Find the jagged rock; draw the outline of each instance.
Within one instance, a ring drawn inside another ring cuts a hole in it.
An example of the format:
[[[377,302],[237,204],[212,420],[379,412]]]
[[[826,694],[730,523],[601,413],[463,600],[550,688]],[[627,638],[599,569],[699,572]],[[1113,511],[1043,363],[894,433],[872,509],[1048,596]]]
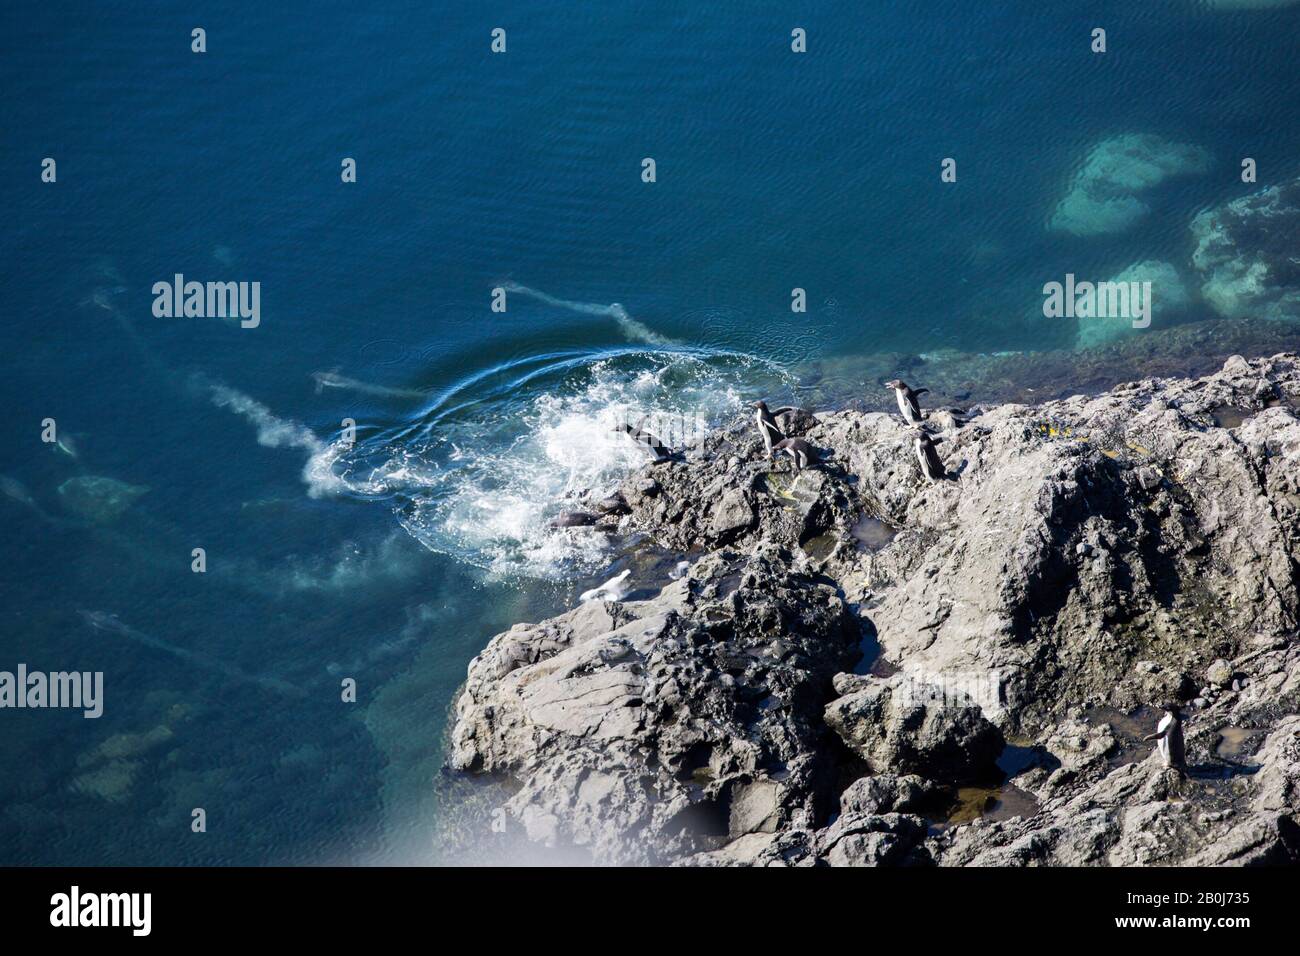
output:
[[[1197,866],[1300,862],[1300,830],[1295,819],[1300,800],[1295,786],[1300,775],[1300,716],[1283,722],[1258,756],[1265,769],[1253,777],[1214,780],[1161,767],[1156,759],[1123,765],[1046,801],[1037,816],[1001,822],[977,821],[926,841],[926,851],[939,865],[1108,865],[1121,866],[1178,865]]]
[[[845,694],[825,707],[825,722],[876,772],[914,773],[940,780],[963,781],[976,778],[991,770],[1004,745],[1001,733],[985,718],[977,705],[940,699],[926,700],[907,676],[899,674],[887,679],[868,677],[849,679],[849,675],[840,675],[835,688]]]
[[[1206,678],[1211,686],[1226,687],[1232,682],[1233,671],[1228,661],[1220,658],[1214,661],[1206,671]]]
[[[917,775],[898,775],[888,773],[859,778],[847,788],[840,797],[841,814],[876,815],[893,812],[919,812],[937,799],[939,789],[933,782]]]
[[[603,514],[610,515],[614,515],[626,513],[630,510],[626,501],[623,495],[617,493],[595,501],[595,508]]]
[[[749,527],[753,521],[753,510],[743,489],[733,488],[725,494],[712,514],[710,529],[715,538],[720,540],[733,535]]]
[[[896,865],[911,862],[922,862],[922,858],[913,856],[912,852],[922,841],[926,832],[925,821],[920,817],[894,813],[881,815],[844,814],[830,826],[817,834],[816,856],[831,866],[869,866]]]
[[[853,411],[818,412],[798,425],[828,461],[795,477],[773,466],[747,420],[707,435],[686,459],[648,465],[623,481],[624,528],[663,558],[663,589],[644,601],[591,602],[540,624],[521,624],[494,638],[471,665],[451,733],[449,765],[510,778],[498,837],[577,849],[593,862],[719,865],[1212,865],[1295,860],[1300,848],[1300,674],[1300,361],[1287,353],[1268,359],[1233,358],[1201,379],[1143,379],[1091,396],[970,410],[943,422],[942,458],[953,479],[930,484],[917,471],[909,430],[894,415]],[[950,787],[989,768],[1006,737],[1037,755],[1011,782],[1039,803],[1021,816],[927,829]],[[1201,674],[1206,684],[1184,722],[1190,775],[1164,769],[1140,737],[1154,730],[1160,704],[1196,696]],[[1251,745],[1236,756],[1218,751],[1227,727],[1244,728]],[[867,675],[860,659],[864,645],[882,655]],[[884,541],[862,531],[868,519],[891,529]],[[689,570],[676,581],[666,575],[689,552]]]
[[[1149,381],[1089,399],[1081,396],[1036,407],[1004,406],[985,412],[939,447],[961,479],[919,489],[899,427],[884,416],[841,414],[824,416],[819,441],[842,450],[861,496],[882,516],[904,528],[895,543],[893,565],[832,569],[847,593],[878,591],[882,578],[900,581],[883,592],[867,615],[886,655],[916,673],[966,673],[1001,685],[1003,706],[1016,732],[1052,722],[1062,704],[1099,697],[1122,709],[1148,703],[1146,683],[1125,680],[1137,659],[1159,660],[1173,685],[1203,665],[1206,648],[1222,642],[1240,648],[1249,635],[1294,635],[1300,610],[1293,529],[1300,511],[1300,421],[1289,403],[1254,413],[1233,435],[1212,425],[1211,411],[1224,406],[1259,407],[1253,393],[1261,376],[1292,397],[1300,391],[1296,360],[1285,355],[1196,381]],[[1159,484],[1140,480],[1142,468],[1160,472]],[[1100,553],[1080,556],[1074,546],[1082,540]]]
[[[732,554],[707,557],[653,599],[574,611],[538,626],[512,630],[494,639],[472,664],[458,707],[450,763],[455,768],[509,772],[522,786],[504,808],[533,841],[584,846],[599,863],[655,863],[718,846],[728,840],[812,821],[831,797],[835,774],[819,713],[833,675],[856,656],[857,630],[834,590],[767,562]],[[736,592],[718,586],[740,576],[752,583]]]

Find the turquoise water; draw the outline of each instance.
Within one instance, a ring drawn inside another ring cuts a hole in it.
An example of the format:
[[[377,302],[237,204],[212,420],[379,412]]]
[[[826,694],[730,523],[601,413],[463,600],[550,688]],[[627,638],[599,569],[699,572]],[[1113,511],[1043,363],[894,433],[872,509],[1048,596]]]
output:
[[[1075,327],[1041,317],[1041,285],[1071,272],[1101,280],[1148,258],[1177,263],[1190,287],[1188,223],[1197,211],[1247,192],[1237,173],[1242,155],[1257,159],[1261,185],[1295,176],[1300,133],[1294,62],[1298,9],[1231,12],[1173,0],[1156,4],[778,3],[438,4],[208,4],[195,14],[162,3],[6,4],[0,15],[0,65],[7,93],[0,184],[5,215],[2,473],[27,491],[2,497],[1,668],[103,670],[106,713],[96,722],[65,711],[0,711],[0,863],[434,862],[446,713],[469,660],[496,631],[556,612],[607,569],[608,552],[544,528],[569,491],[607,484],[637,460],[609,431],[623,417],[675,414],[697,428],[724,420],[752,398],[820,400],[857,393],[882,353],[1035,351],[1073,346]],[[1202,149],[1206,162],[1140,194],[1150,212],[1123,230],[1088,236],[1050,227],[1054,211],[1097,144],[1130,133]],[[261,282],[261,326],[152,315],[152,284],[173,277]],[[148,490],[117,516],[78,513],[64,483],[101,475]],[[75,439],[76,458],[39,442],[45,417]],[[489,31],[507,28],[508,53],[489,54]],[[1107,28],[1109,52],[1090,53],[1089,31]],[[790,53],[793,27],[808,30],[808,54]],[[207,29],[208,53],[190,53],[192,27]],[[39,182],[44,156],[57,158],[58,183]],[[358,182],[340,183],[341,158],[357,159]],[[345,418],[358,423],[356,447],[340,448]],[[939,181],[942,158],[957,158],[957,183]],[[208,833],[190,832],[193,808],[207,810]],[[113,614],[120,627],[95,627],[83,612]],[[339,701],[343,677],[358,683],[357,703]],[[807,312],[790,312],[792,288],[807,290]],[[657,160],[657,182],[640,181],[642,158]],[[194,547],[206,549],[208,572],[190,572]],[[505,314],[489,309],[495,287],[508,289]],[[1213,318],[1194,300],[1177,321]]]

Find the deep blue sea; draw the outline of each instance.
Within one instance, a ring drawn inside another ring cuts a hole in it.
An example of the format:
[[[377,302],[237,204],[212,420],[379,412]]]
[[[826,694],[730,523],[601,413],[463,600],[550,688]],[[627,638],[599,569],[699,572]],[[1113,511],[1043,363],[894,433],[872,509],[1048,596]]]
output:
[[[857,372],[881,353],[1029,351],[1072,347],[1075,329],[1041,317],[1041,285],[1071,272],[1105,278],[1142,259],[1187,265],[1193,214],[1251,190],[1238,176],[1242,156],[1257,160],[1260,186],[1297,175],[1300,141],[1296,61],[1300,9],[1221,10],[1190,0],[1140,2],[509,2],[8,2],[0,8],[0,193],[3,215],[0,465],[0,669],[103,671],[104,714],[92,721],[73,710],[0,710],[0,863],[126,864],[437,863],[443,733],[465,666],[495,632],[558,612],[610,568],[598,544],[545,530],[567,494],[608,483],[638,459],[610,430],[619,419],[675,414],[698,426],[722,422],[755,397],[809,400],[878,386]],[[1052,227],[1053,214],[1100,142],[1135,134],[1199,148],[1206,160],[1140,193],[1149,212],[1129,227],[1093,235]],[[260,282],[260,324],[153,315],[154,283],[189,280]],[[1107,53],[1090,51],[1092,28],[1107,29]],[[41,442],[47,417],[68,447]],[[206,53],[191,52],[192,28],[206,29]],[[506,29],[506,53],[489,50],[494,27]],[[793,28],[807,30],[807,53],[791,51]],[[342,159],[356,159],[357,182],[341,182]],[[941,182],[942,159],[956,159],[957,182]],[[57,181],[41,182],[43,158],[56,159]],[[806,290],[807,311],[791,312],[793,288]],[[343,679],[356,680],[357,702],[340,700]],[[206,833],[191,831],[195,807],[206,811]],[[642,159],[655,159],[655,182],[642,182]],[[506,312],[491,310],[495,288],[506,289]],[[192,571],[193,548],[205,550],[206,572]]]

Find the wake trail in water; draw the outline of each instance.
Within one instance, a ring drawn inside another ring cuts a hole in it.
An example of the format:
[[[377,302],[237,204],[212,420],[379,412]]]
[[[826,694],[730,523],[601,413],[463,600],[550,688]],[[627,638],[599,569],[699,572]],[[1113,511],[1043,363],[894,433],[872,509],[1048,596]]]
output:
[[[427,393],[418,390],[397,388],[372,384],[338,374],[337,370],[313,372],[311,377],[316,384],[316,393],[320,394],[325,388],[335,388],[386,399],[407,400],[421,400],[429,398]]]
[[[171,655],[201,668],[240,682],[250,684],[290,696],[305,697],[306,693],[296,686],[276,677],[248,673],[228,663],[198,652],[181,647],[137,630],[119,620],[116,615],[105,612],[81,610],[80,614],[87,624],[96,629],[128,638],[142,645]]]
[[[352,489],[347,481],[333,471],[333,466],[347,448],[344,442],[325,442],[305,425],[276,415],[265,405],[247,395],[220,383],[210,381],[199,374],[192,378],[196,385],[207,391],[214,406],[228,409],[254,425],[257,430],[257,443],[270,448],[295,448],[308,452],[308,459],[303,471],[303,478],[311,497],[320,497]]]
[[[87,299],[82,300],[79,304],[93,306],[109,313],[122,329],[128,340],[146,364],[163,379],[172,378],[172,372],[138,331],[134,323],[115,305],[114,298],[126,292],[126,287],[122,285],[96,287]]]
[[[551,306],[568,310],[579,314],[610,317],[615,319],[629,340],[662,347],[681,346],[681,342],[659,334],[631,316],[621,303],[600,304],[561,299],[515,282],[506,282],[502,286],[506,291],[524,295]]]

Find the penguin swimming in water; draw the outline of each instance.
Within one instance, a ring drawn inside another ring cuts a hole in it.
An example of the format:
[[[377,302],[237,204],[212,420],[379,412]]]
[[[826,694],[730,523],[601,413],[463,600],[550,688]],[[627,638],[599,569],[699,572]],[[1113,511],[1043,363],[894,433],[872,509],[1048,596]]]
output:
[[[783,407],[773,410],[769,410],[765,402],[760,400],[752,404],[756,411],[756,423],[764,444],[768,458],[774,457],[774,446],[786,438],[776,421],[776,416],[796,410],[791,407]]]
[[[627,424],[622,424],[614,430],[625,433],[654,456],[654,461],[664,461],[673,457],[673,452],[662,443],[656,436],[637,427]]]
[[[886,387],[892,389],[895,393],[900,412],[906,422],[913,425],[918,425],[923,421],[924,417],[919,405],[918,396],[930,390],[924,388],[914,390],[901,380],[892,380],[885,383]]]
[[[806,441],[800,438],[784,438],[773,445],[773,452],[778,455],[786,453],[794,462],[794,470],[796,474],[800,472],[810,464],[814,464],[820,462],[820,457],[816,449]]]
[[[930,482],[934,482],[946,479],[947,475],[946,470],[934,446],[942,442],[942,439],[932,439],[925,431],[919,430],[915,433],[914,442],[914,447],[922,472]]]
[[[1177,704],[1171,703],[1165,707],[1165,713],[1158,725],[1156,732],[1143,738],[1143,742],[1154,740],[1158,741],[1157,747],[1165,767],[1177,769],[1181,772],[1186,771],[1184,738],[1182,728],[1182,718]]]

